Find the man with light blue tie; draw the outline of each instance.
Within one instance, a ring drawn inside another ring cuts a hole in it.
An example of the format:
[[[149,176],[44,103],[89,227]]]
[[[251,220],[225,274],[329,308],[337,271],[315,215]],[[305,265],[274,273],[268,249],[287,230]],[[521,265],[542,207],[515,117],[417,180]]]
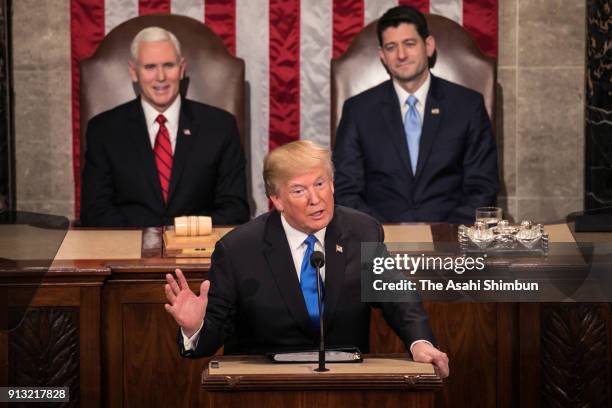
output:
[[[413,174],[416,174],[416,165],[418,161],[418,152],[422,128],[421,125],[420,115],[417,111],[416,104],[418,103],[418,99],[414,95],[410,95],[407,99],[405,104],[408,108],[404,117],[404,127],[406,135],[410,157],[411,163],[411,167]]]
[[[431,58],[435,55],[435,38],[430,35],[424,15],[410,6],[398,6],[388,10],[378,21],[379,56],[392,78],[347,100],[344,104],[341,121],[337,130],[334,150],[335,180],[335,196],[338,203],[370,214],[381,222],[431,222],[472,223],[476,207],[494,205],[499,187],[496,145],[482,95],[474,91],[434,76],[429,71]]]
[[[168,302],[165,307],[179,325],[178,343],[181,356],[193,358],[213,355],[223,345],[225,354],[259,354],[282,351],[313,350],[319,347],[319,311],[317,303],[317,273],[310,263],[310,256],[314,250],[325,254],[325,264],[321,269],[326,346],[330,348],[353,346],[365,353],[369,351],[370,312],[372,307],[380,307],[387,322],[403,341],[415,361],[433,363],[444,378],[448,375],[448,357],[434,346],[435,342],[426,315],[419,301],[412,302],[371,304],[361,301],[361,242],[384,242],[382,226],[373,218],[358,211],[334,205],[333,170],[329,151],[309,141],[298,141],[277,148],[267,156],[264,162],[264,179],[267,193],[274,206],[273,210],[237,228],[223,237],[217,244],[211,260],[210,280],[202,283],[198,297],[193,293],[180,270],[176,270],[176,278],[168,274],[165,291]]]

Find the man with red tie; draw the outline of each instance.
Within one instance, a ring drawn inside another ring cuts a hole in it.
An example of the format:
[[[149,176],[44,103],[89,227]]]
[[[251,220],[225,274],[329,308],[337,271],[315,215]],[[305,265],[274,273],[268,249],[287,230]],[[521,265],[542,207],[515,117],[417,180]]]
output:
[[[210,215],[214,224],[238,224],[248,220],[249,213],[246,196],[245,160],[240,145],[235,118],[229,113],[217,108],[180,97],[180,82],[185,73],[186,63],[181,54],[180,44],[172,33],[159,27],[149,27],[138,33],[131,43],[131,57],[128,67],[132,80],[139,86],[140,96],[134,100],[98,115],[90,120],[87,129],[87,147],[82,186],[81,219],[83,226],[127,227],[145,227],[172,224],[174,216],[191,215]]]

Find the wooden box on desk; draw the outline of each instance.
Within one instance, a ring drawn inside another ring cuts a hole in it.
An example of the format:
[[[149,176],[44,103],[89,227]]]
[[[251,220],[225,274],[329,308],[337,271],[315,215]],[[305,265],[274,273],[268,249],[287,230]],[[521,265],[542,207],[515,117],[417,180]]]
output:
[[[163,232],[164,252],[165,257],[180,257],[210,258],[214,249],[216,243],[220,238],[219,233],[215,232],[209,235],[197,236],[177,236],[173,227],[169,227]]]
[[[203,372],[200,399],[200,407],[308,407],[331,406],[335,408],[370,406],[399,407],[434,407],[434,392],[441,389],[442,381],[430,364],[415,363],[407,359],[405,354],[367,355],[362,363],[336,363],[326,364],[330,371],[323,373],[315,372],[316,364],[276,364],[261,356],[220,356],[213,358],[218,364],[218,368],[212,368],[210,362]]]
[[[235,227],[229,226],[213,226],[211,235],[195,236],[176,236],[174,227],[170,226],[164,228],[163,237],[163,256],[170,258],[210,258],[218,240],[233,229]]]

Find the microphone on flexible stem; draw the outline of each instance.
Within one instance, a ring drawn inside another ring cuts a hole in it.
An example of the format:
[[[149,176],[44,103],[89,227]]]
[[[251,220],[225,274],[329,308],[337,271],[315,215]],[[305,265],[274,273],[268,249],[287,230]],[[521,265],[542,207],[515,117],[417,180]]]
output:
[[[325,368],[325,357],[324,334],[324,327],[321,288],[321,281],[320,268],[324,266],[325,262],[324,254],[319,251],[315,251],[311,254],[310,263],[316,270],[317,276],[317,295],[319,316],[320,328],[319,358],[319,367],[313,371],[322,372],[329,371],[329,369]]]

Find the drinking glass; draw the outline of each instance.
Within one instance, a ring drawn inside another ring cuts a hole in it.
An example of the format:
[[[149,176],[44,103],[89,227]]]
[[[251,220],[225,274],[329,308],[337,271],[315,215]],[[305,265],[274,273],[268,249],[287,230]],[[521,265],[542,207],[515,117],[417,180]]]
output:
[[[484,222],[487,228],[495,227],[502,218],[502,209],[498,207],[478,207],[475,212],[475,222],[480,221]]]

